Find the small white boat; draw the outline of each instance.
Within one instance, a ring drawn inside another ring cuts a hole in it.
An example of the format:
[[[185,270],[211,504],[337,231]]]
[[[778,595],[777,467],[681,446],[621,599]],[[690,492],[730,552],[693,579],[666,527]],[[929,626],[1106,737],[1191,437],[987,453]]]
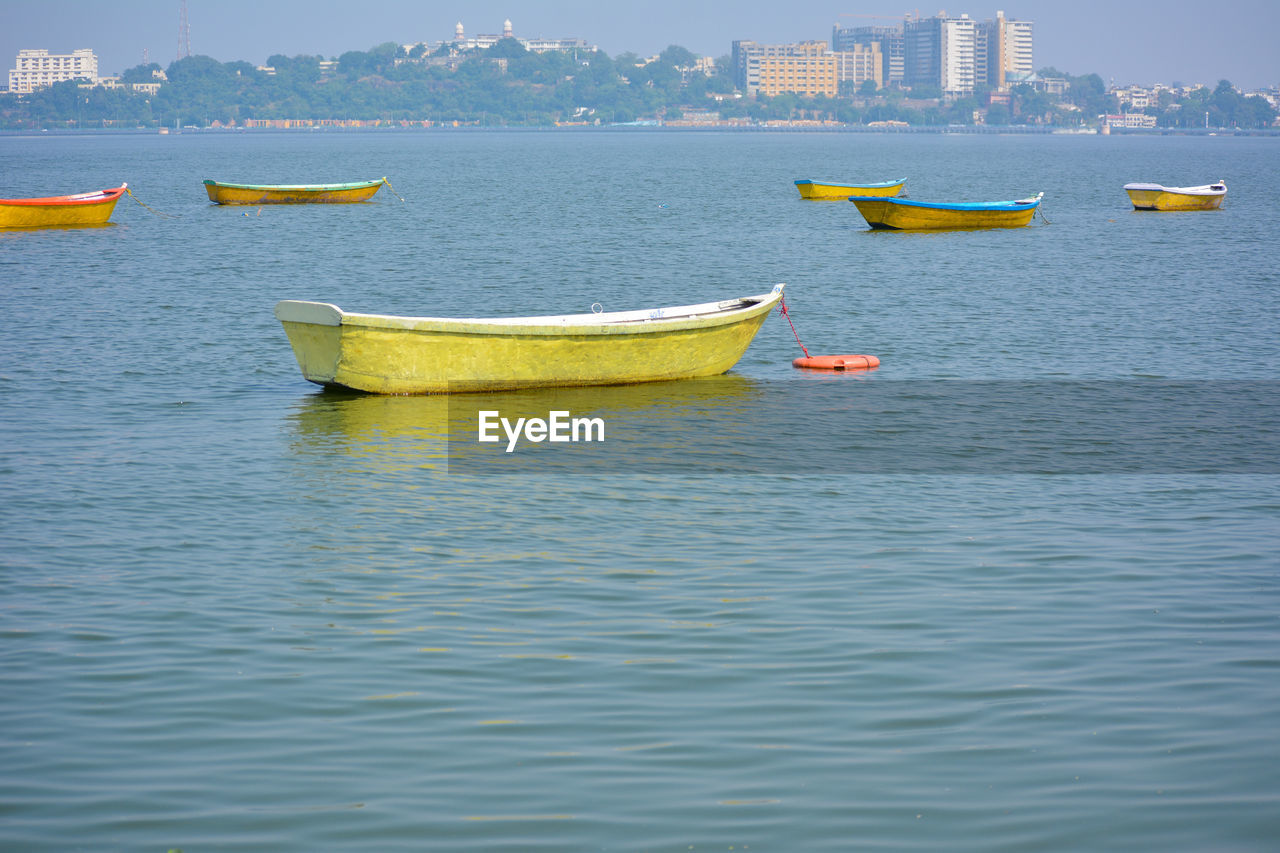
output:
[[[1213,184],[1191,187],[1167,187],[1159,184],[1138,182],[1126,184],[1124,188],[1136,210],[1178,211],[1219,209],[1228,191],[1223,181]]]

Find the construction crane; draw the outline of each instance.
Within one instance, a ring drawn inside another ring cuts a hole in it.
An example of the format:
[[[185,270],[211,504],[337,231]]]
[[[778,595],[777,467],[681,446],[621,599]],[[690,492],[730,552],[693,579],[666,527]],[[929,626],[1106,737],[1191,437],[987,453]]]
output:
[[[912,13],[908,11],[896,16],[889,16],[860,14],[840,13],[838,17],[845,17],[879,20],[899,20],[912,17]],[[920,16],[918,8],[913,14],[917,20]]]

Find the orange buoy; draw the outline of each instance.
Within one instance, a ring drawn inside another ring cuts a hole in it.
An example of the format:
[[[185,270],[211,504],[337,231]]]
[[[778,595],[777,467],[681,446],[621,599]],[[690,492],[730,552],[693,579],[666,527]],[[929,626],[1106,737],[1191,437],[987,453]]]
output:
[[[849,370],[861,370],[879,367],[880,361],[875,355],[831,355],[829,356],[809,356],[798,358],[793,361],[793,367],[810,369],[844,371]]]

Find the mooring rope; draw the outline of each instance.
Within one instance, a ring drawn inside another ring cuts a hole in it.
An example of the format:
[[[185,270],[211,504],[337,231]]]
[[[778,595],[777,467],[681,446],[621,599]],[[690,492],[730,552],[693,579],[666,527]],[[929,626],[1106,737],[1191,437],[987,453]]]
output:
[[[789,312],[785,303],[785,297],[780,298],[780,312],[787,320],[791,327],[798,344],[804,353],[806,358],[810,357],[808,351],[800,340]]]
[[[155,214],[164,218],[179,218],[181,217],[160,212],[155,210],[149,206],[137,199],[132,192],[132,190],[126,187],[125,192],[136,202],[154,214]]]
[[[399,198],[402,203],[405,203],[405,199],[398,194],[394,189],[388,180],[384,176],[383,182],[393,194],[394,194]]]

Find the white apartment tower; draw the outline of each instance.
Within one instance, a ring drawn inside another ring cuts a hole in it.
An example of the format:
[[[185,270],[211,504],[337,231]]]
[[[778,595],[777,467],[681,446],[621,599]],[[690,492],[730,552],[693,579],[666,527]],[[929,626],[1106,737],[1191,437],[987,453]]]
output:
[[[976,22],[963,14],[960,18],[947,18],[940,21],[940,64],[941,78],[939,84],[944,96],[951,97],[970,95],[974,92],[976,73],[975,52]]]
[[[85,80],[96,85],[98,81],[98,60],[92,49],[79,49],[65,55],[52,55],[43,49],[24,49],[19,51],[14,68],[9,71],[8,86],[10,93],[28,93],[67,80]]]
[[[990,65],[990,84],[1003,91],[1013,81],[1031,76],[1034,72],[1033,55],[1033,22],[1005,18],[1003,11],[998,11],[992,29]]]
[[[947,98],[966,96],[983,87],[1004,91],[1017,82],[1031,77],[1034,71],[1032,50],[1033,38],[1033,22],[1008,19],[1001,10],[995,19],[978,22],[965,15],[955,18],[940,16],[925,19],[909,18],[904,23],[904,82],[909,86],[937,86]]]
[[[904,83],[908,86],[937,86],[945,97],[953,98],[972,94],[977,83],[981,82],[976,63],[979,54],[976,43],[978,29],[976,21],[965,15],[957,18],[941,17],[908,19],[904,25]]]

